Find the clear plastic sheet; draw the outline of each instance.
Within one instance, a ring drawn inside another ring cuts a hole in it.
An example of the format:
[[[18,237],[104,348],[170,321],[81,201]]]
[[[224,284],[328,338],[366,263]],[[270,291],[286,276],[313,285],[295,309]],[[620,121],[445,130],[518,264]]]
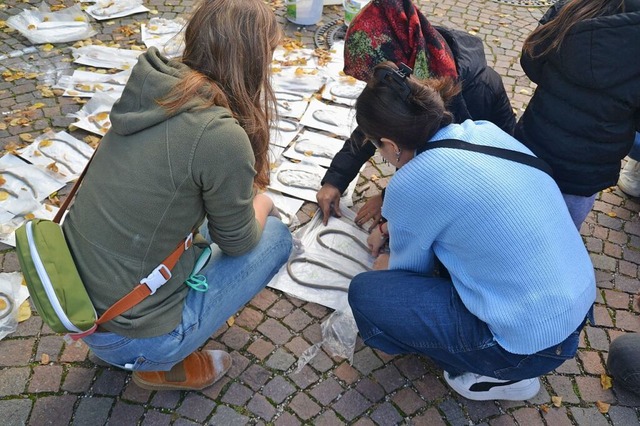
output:
[[[89,23],[89,18],[81,9],[77,4],[71,7],[55,12],[52,12],[47,4],[43,2],[36,10],[32,9],[26,10],[17,15],[10,17],[6,22],[8,26],[18,31],[29,40],[32,44],[55,43],[62,43],[86,39],[91,37],[97,33]]]

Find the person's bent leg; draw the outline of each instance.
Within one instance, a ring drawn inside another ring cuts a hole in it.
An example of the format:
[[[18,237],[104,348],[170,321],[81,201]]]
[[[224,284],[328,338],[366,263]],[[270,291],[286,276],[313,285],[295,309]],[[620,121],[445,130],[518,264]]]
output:
[[[292,242],[290,232],[281,221],[270,217],[267,221],[260,241],[254,249],[244,255],[233,257],[223,254],[216,246],[210,261],[201,273],[207,278],[208,288],[205,292],[190,290],[184,303],[181,323],[170,333],[152,338],[133,339],[111,333],[97,333],[84,339],[98,357],[112,364],[135,371],[134,377],[143,377],[145,380],[136,380],[144,387],[151,388],[158,378],[139,372],[168,372],[173,375],[174,370],[184,368],[189,378],[191,369],[198,369],[207,374],[224,374],[230,365],[230,359],[223,351],[207,351],[206,357],[196,351],[223,323],[262,290],[288,258]],[[162,382],[156,389],[178,388],[182,389],[202,387],[176,386]]]
[[[581,196],[563,193],[562,195],[566,204],[572,219],[577,229],[579,230],[582,224],[593,207],[597,193],[591,196]]]
[[[639,395],[640,395],[640,334],[626,334],[620,336],[613,341],[610,346],[607,362],[607,367],[615,382],[619,382],[623,387]]]
[[[540,385],[537,377],[552,370],[574,355],[577,348],[579,329],[560,344],[537,354],[527,355],[511,354],[498,345],[486,324],[469,312],[460,299],[451,281],[404,271],[376,271],[360,274],[353,279],[349,292],[349,299],[361,336],[366,344],[389,353],[419,353],[429,357],[445,370],[445,377],[452,388],[466,397],[474,400],[503,399],[521,400],[530,398],[538,392]]]

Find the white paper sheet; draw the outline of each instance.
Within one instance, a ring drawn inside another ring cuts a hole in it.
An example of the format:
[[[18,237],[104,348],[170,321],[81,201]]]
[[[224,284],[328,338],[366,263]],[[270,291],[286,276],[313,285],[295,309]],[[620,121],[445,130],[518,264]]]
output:
[[[114,74],[108,74],[92,72],[80,70],[75,70],[71,76],[61,76],[54,88],[65,89],[63,96],[80,97],[92,97],[97,91],[108,92],[113,92],[118,97],[120,96],[128,79],[132,70],[127,70]]]
[[[142,0],[97,0],[95,4],[86,9],[87,13],[97,20],[102,20],[113,19],[139,13],[147,12],[150,10],[142,5]]]
[[[268,190],[264,193],[271,198],[281,215],[282,222],[291,227],[299,224],[299,220],[297,219],[296,215],[304,203],[304,200],[293,198],[277,192]]]
[[[296,160],[312,162],[324,167],[329,167],[335,154],[341,150],[344,144],[344,140],[334,138],[310,131],[304,130],[287,149],[283,154],[285,157]]]
[[[76,179],[84,169],[93,153],[94,149],[86,143],[77,139],[63,131],[56,133],[50,131],[40,136],[28,146],[22,149],[18,150],[20,157],[39,167],[46,172],[52,175],[57,179],[69,182]]]
[[[180,18],[171,20],[157,17],[150,19],[149,24],[141,24],[141,35],[143,43],[148,47],[156,47],[164,55],[170,58],[174,58],[180,56],[184,49],[184,38],[182,32],[187,22]]]
[[[312,99],[304,115],[300,121],[301,124],[313,128],[327,131],[339,136],[349,137],[356,127],[355,112],[352,108],[334,105],[329,105],[315,99]]]
[[[322,98],[330,101],[349,106],[354,106],[357,98],[367,84],[350,77],[339,77],[330,79],[325,85],[322,91]]]
[[[326,228],[322,223],[322,214],[318,211],[314,216],[311,221],[296,233],[302,244],[302,252],[296,253],[291,258],[303,257],[318,261],[353,276],[366,270],[363,266],[321,246],[317,241],[318,232],[326,229],[342,231],[356,238],[366,245],[367,233],[353,224],[355,213],[343,207],[343,218],[330,217]],[[268,286],[282,291],[300,299],[322,305],[337,310],[348,309],[347,292],[338,290],[313,288],[301,284],[293,280],[287,270],[287,265],[284,265],[269,283]],[[347,290],[351,279],[325,268],[313,264],[299,263],[293,263],[290,268],[298,279],[306,282],[329,285]],[[363,248],[349,238],[339,234],[328,234],[322,237],[322,241],[330,247],[354,257],[366,265],[373,265],[373,259]]]
[[[16,247],[15,236],[15,230],[21,226],[26,220],[24,216],[17,216],[7,221],[1,222],[0,227],[0,242],[13,247]],[[38,209],[32,212],[33,218],[53,220],[59,209],[60,208],[54,206],[41,204]]]
[[[108,131],[111,125],[109,118],[110,111],[117,99],[111,94],[103,92],[97,92],[78,112],[68,115],[79,119],[72,125],[74,126],[102,136]]]
[[[130,69],[137,63],[138,57],[143,51],[116,48],[112,47],[93,45],[76,48],[72,48],[72,53],[75,63],[96,67],[103,68],[126,70]]]

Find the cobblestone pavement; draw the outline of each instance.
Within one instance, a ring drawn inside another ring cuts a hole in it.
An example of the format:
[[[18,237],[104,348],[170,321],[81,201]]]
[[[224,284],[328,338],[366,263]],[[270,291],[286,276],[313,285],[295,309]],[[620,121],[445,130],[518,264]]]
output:
[[[82,343],[68,344],[44,325],[36,314],[20,325],[17,331],[0,342],[0,423],[7,425],[31,424],[118,425],[256,424],[297,425],[372,424],[459,425],[466,424],[505,425],[631,425],[638,424],[640,399],[615,386],[605,390],[601,384],[610,341],[624,332],[640,332],[640,320],[638,268],[640,261],[640,204],[614,187],[602,192],[581,231],[597,272],[598,297],[595,309],[596,325],[588,325],[583,333],[578,356],[542,378],[543,388],[534,399],[523,402],[472,402],[453,393],[443,381],[442,372],[427,359],[414,356],[390,356],[357,343],[353,364],[321,353],[298,374],[292,374],[296,359],[304,349],[320,340],[320,323],[331,313],[329,309],[293,298],[271,289],[264,290],[237,315],[234,323],[219,330],[205,346],[229,350],[234,359],[233,369],[219,383],[201,392],[150,392],[137,387],[127,372],[106,366],[94,358]],[[81,107],[74,99],[51,95],[47,90],[62,72],[71,70],[70,44],[58,44],[51,50],[40,44],[35,52],[0,60],[0,145],[9,151],[24,140],[37,137],[47,129],[65,130],[74,119],[65,116]],[[518,58],[523,39],[534,27],[545,8],[515,6],[481,0],[443,0],[438,2],[422,1],[420,6],[433,22],[474,32],[485,40],[488,62],[502,75],[515,110],[520,115],[534,87],[520,69]],[[92,39],[104,42],[141,45],[139,25],[155,15],[141,14],[93,24],[100,33]],[[391,171],[376,156],[361,176],[355,197],[356,207],[388,181]],[[161,17],[171,18],[190,12],[192,0],[145,0],[145,4]],[[17,56],[31,44],[19,34],[8,30],[0,24],[0,55]],[[288,34],[302,39],[311,48],[316,27],[299,28],[285,22],[283,4],[272,4]],[[30,6],[28,0],[5,0],[0,3],[0,22]],[[3,272],[19,271],[16,254],[7,246],[0,256]],[[324,22],[340,17],[343,11],[339,5],[324,7]],[[302,223],[306,223],[315,210],[315,204],[307,203],[298,215]],[[72,5],[70,0],[49,0],[49,5]],[[83,140],[88,134],[80,129],[70,133]],[[555,407],[551,397],[561,397],[560,407]],[[44,353],[50,362],[42,363]]]

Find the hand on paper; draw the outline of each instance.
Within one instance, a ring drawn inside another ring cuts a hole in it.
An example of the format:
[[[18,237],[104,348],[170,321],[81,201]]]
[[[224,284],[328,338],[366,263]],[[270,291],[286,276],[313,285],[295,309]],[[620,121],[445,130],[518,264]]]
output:
[[[327,225],[329,218],[332,213],[337,217],[341,217],[342,215],[340,208],[340,199],[341,193],[335,186],[325,183],[317,193],[316,198],[320,209],[323,215],[323,224]]]
[[[376,226],[377,226],[381,218],[381,209],[383,201],[381,193],[370,198],[359,210],[357,214],[355,219],[355,223],[359,226],[361,226],[371,219],[373,219],[373,221],[369,228],[369,232]]]
[[[382,248],[384,248],[388,240],[388,236],[383,234],[379,226],[377,226],[372,229],[370,234],[367,240],[367,244],[371,253],[372,257],[377,257],[380,253]]]

